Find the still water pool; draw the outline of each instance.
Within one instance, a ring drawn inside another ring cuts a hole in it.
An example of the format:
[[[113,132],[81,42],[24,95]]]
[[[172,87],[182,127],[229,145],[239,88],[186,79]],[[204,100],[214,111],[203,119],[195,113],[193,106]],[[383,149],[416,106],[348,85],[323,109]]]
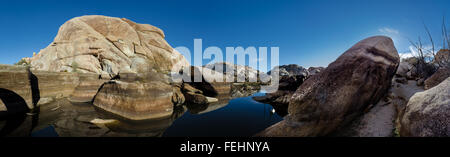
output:
[[[50,104],[40,107],[40,112],[36,115],[24,115],[19,119],[9,119],[0,121],[0,131],[3,136],[21,136],[44,137],[53,137],[57,136],[68,137],[208,137],[212,136],[225,137],[243,137],[252,136],[270,126],[284,119],[277,114],[271,105],[257,102],[252,99],[253,96],[261,96],[265,93],[257,93],[248,97],[218,99],[220,102],[206,105],[184,105],[175,107],[173,116],[167,118],[142,121],[129,121],[107,113],[95,107],[91,104],[73,104],[66,100],[59,100]],[[118,119],[117,123],[103,125],[93,124],[89,122],[96,118],[105,119]]]
[[[275,113],[271,105],[257,102],[252,99],[252,95],[249,97],[235,98],[231,100],[226,104],[209,112],[198,114],[192,114],[191,112],[187,112],[183,115],[174,121],[172,125],[166,130],[163,136],[237,136],[251,136],[276,123],[283,119]],[[262,93],[257,93],[253,96],[260,96],[265,95]]]

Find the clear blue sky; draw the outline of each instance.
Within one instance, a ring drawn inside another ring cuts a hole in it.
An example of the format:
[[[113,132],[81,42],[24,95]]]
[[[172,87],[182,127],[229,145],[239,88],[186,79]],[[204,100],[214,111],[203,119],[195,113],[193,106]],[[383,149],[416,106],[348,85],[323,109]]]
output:
[[[309,1],[291,0],[260,0],[246,1],[242,0],[188,1],[165,0],[157,1],[110,0],[106,1],[98,0],[86,1],[82,0],[68,1],[59,0],[51,1],[25,1],[0,1],[0,63],[7,64],[12,64],[24,57],[31,57],[33,52],[38,52],[52,42],[60,26],[66,21],[77,16],[97,14],[118,17],[124,17],[139,23],[146,23],[154,25],[164,30],[166,34],[166,39],[173,47],[182,46],[192,47],[194,38],[203,38],[203,46],[217,46],[223,49],[228,46],[276,46],[280,47],[280,64],[298,64],[306,67],[313,66],[326,66],[352,45],[361,39],[374,35],[387,35],[393,37],[397,48],[401,52],[409,52],[409,44],[407,38],[416,39],[419,35],[426,40],[426,35],[422,22],[426,22],[436,41],[441,41],[441,25],[443,16],[447,16],[447,25],[450,26],[449,0],[418,0],[402,1],[380,0],[373,1],[365,0],[313,0]]]

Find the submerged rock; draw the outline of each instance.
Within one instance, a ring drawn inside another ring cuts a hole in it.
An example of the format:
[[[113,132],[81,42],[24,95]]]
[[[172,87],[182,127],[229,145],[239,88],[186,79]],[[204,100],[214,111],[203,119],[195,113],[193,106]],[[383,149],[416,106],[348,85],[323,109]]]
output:
[[[54,101],[54,99],[50,97],[51,98],[40,98],[40,99],[37,105],[40,105],[38,106],[48,104]]]
[[[399,63],[399,56],[394,46],[392,39],[382,36],[376,36],[365,39],[361,41],[348,50],[332,63],[324,70],[320,73],[309,78],[299,87],[290,100],[288,112],[290,114],[284,120],[268,128],[259,134],[259,136],[324,136],[347,124],[362,114],[367,107],[377,104],[382,97],[388,90]]]
[[[208,101],[207,97],[201,94],[191,92],[188,92],[184,93],[184,94],[187,101],[186,102],[193,104],[207,104],[208,102]]]
[[[118,121],[114,119],[100,119],[96,118],[92,120],[89,122],[97,125],[103,125],[117,123]]]
[[[439,136],[446,137],[450,136],[450,78],[448,78],[438,85],[428,90],[414,94],[409,100],[405,112],[401,121],[401,126],[400,135],[403,136],[426,137],[435,137]]]

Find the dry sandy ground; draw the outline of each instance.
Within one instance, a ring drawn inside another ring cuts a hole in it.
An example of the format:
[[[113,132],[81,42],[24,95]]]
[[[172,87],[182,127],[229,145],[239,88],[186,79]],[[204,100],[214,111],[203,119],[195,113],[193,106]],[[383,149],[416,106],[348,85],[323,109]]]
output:
[[[389,137],[396,136],[395,131],[398,114],[402,114],[404,107],[411,96],[418,92],[424,91],[423,86],[417,86],[415,81],[409,80],[407,84],[403,84],[397,83],[393,81],[393,85],[391,89],[388,97],[375,105],[362,116],[353,122],[348,126],[342,129],[336,133],[336,136],[365,137]]]

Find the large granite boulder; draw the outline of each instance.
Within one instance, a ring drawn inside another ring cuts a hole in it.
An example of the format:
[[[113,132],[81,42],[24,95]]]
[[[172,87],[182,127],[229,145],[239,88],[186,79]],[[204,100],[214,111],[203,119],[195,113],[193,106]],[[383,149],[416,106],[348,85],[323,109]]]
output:
[[[432,75],[424,81],[424,87],[425,89],[429,89],[439,84],[447,78],[450,77],[450,67],[443,67],[441,68],[440,68]]]
[[[94,99],[93,104],[101,109],[131,120],[142,120],[159,118],[163,118],[172,115],[174,106],[173,100],[178,100],[178,98],[172,98],[175,96],[173,88],[178,88],[170,85],[164,75],[156,73],[149,73],[139,74],[130,73],[126,74],[119,74],[120,78],[104,83]]]
[[[450,136],[450,78],[448,78],[438,85],[428,90],[414,94],[409,100],[405,112],[401,121],[401,126],[400,135],[403,136],[426,137],[436,137],[441,136],[446,137]]]
[[[34,69],[46,71],[61,72],[77,72],[86,73],[109,74],[117,75],[120,72],[133,72],[137,73],[146,72],[152,69],[162,72],[178,71],[183,67],[189,66],[188,61],[181,54],[176,51],[164,40],[165,36],[162,30],[147,24],[139,24],[124,18],[118,18],[94,15],[73,18],[61,26],[57,35],[52,43],[47,47],[31,58],[31,65]]]
[[[395,73],[399,63],[399,56],[394,46],[392,39],[382,36],[376,36],[362,40],[347,51],[320,73],[309,78],[299,87],[290,100],[288,111],[289,115],[286,116],[284,120],[268,128],[259,134],[259,136],[324,136],[331,133],[340,127],[344,126],[362,114],[367,107],[375,105],[385,94],[391,86],[391,80]]]

